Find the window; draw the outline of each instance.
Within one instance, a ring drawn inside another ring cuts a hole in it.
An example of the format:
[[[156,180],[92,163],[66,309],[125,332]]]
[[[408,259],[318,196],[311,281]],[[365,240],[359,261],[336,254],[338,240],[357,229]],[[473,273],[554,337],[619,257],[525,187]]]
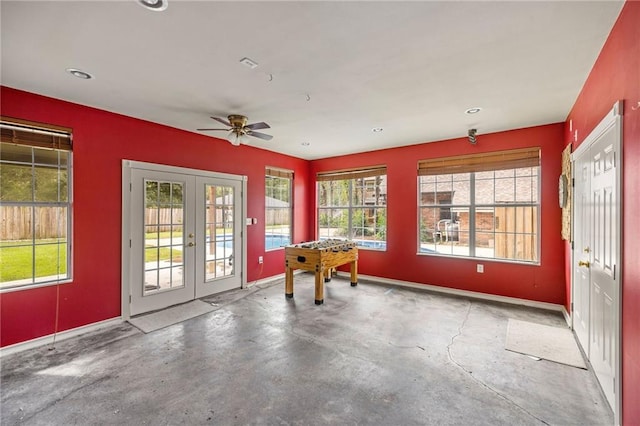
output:
[[[68,129],[53,129],[33,123],[2,117],[0,124],[1,135],[0,150],[0,215],[2,224],[0,228],[0,289],[5,289],[66,280],[70,279],[70,247],[69,240],[71,221],[71,190],[70,186],[71,140]]]
[[[317,177],[318,185],[318,235],[320,239],[328,239],[333,238],[354,240],[359,247],[382,250],[386,250],[386,202],[387,198],[386,167],[381,166],[372,168],[323,173],[319,173]]]
[[[424,160],[418,163],[418,191],[420,228],[419,253],[498,259],[535,263],[539,262],[539,191],[540,155],[539,148],[522,149],[473,155]]]
[[[265,179],[265,250],[272,250],[292,243],[292,219],[293,215],[292,204],[292,190],[293,172],[274,168],[267,167]]]

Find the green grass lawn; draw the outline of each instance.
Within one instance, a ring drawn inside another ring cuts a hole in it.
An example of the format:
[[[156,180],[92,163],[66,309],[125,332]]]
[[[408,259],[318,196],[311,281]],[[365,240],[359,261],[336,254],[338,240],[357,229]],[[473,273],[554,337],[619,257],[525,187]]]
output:
[[[28,241],[24,241],[25,246],[19,246],[22,241],[12,241],[10,242],[0,242],[0,283],[32,278],[33,270],[33,248]],[[56,240],[39,240],[36,249],[35,278],[66,273],[67,261],[67,252],[65,244],[55,244]],[[162,247],[156,250],[145,250],[145,262],[150,262],[158,260],[165,261],[173,257],[174,262],[182,262],[182,252],[174,249],[172,257],[169,247]],[[146,233],[146,239],[171,238],[171,232]],[[181,237],[182,233],[173,231],[173,237]],[[60,271],[56,270],[60,264]],[[217,230],[221,233],[225,230]]]
[[[32,278],[33,268],[33,253],[31,245],[19,246],[14,246],[20,242],[0,243],[0,283],[12,281]],[[67,254],[66,249],[66,245],[50,244],[36,245],[36,263],[35,278],[44,277],[58,274],[57,268],[58,264],[58,256],[60,256],[59,263],[61,268],[59,272],[65,274],[67,265],[66,258]],[[145,250],[145,262],[149,262],[159,260],[163,261],[171,259],[171,251],[169,247],[163,247],[153,250]],[[182,252],[178,250],[174,250],[173,255],[173,262],[182,262]]]
[[[5,282],[32,278],[33,270],[33,249],[31,245],[25,246],[10,246],[18,243],[16,242],[4,242],[0,244],[0,256],[1,260],[0,273],[0,282]],[[66,273],[67,260],[66,259],[67,253],[66,244],[43,244],[36,246],[36,254],[35,277],[42,277]],[[60,264],[60,271],[56,270]],[[47,242],[45,240],[39,242]]]
[[[169,247],[162,247],[158,248],[148,247],[145,250],[145,262],[153,262],[158,260],[163,261],[169,260],[171,257],[171,251]],[[173,255],[173,262],[182,262],[182,252],[178,250],[174,250]]]

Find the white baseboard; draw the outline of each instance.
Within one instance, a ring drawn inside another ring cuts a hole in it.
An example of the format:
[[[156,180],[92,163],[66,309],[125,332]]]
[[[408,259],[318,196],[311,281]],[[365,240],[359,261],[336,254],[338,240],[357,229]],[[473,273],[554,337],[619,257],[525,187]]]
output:
[[[275,275],[254,281],[251,281],[251,282],[247,284],[246,288],[251,288],[258,285],[270,283],[277,280],[284,279],[285,279],[285,273]],[[293,274],[298,275],[306,272],[306,271],[298,269],[299,270],[294,270]]]
[[[55,341],[57,342],[71,338],[83,334],[122,323],[123,321],[121,317],[117,317],[83,326],[60,332],[55,335]],[[0,358],[9,355],[26,350],[54,343],[54,334],[48,335],[0,348]]]
[[[517,298],[457,289],[438,286],[405,281],[366,275],[358,274],[358,278],[369,281],[374,284],[385,284],[418,289],[447,294],[462,296],[472,298],[506,303],[556,311],[566,311],[563,305]],[[338,271],[338,275],[344,277],[350,277],[350,273],[346,272]]]
[[[562,312],[569,328],[572,328],[572,321],[571,316],[567,311],[564,305],[562,305]]]

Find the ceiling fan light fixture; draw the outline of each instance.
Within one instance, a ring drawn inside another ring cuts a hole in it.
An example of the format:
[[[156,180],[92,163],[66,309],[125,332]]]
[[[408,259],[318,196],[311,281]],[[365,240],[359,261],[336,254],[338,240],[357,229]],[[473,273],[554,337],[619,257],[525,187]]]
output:
[[[244,144],[248,143],[248,136],[243,132],[239,131],[235,129],[232,129],[229,133],[226,139],[233,145],[235,146],[239,146],[240,144]]]
[[[137,0],[138,3],[144,7],[149,10],[158,11],[163,11],[167,9],[168,5],[168,0]]]
[[[241,142],[240,137],[235,130],[231,130],[228,135],[227,138],[227,139],[231,144],[235,146],[239,146]]]

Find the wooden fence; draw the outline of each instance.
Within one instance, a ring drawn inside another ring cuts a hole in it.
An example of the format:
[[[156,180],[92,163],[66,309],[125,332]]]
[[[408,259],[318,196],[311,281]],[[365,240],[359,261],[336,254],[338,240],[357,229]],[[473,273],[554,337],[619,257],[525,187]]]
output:
[[[67,219],[66,208],[62,207],[42,207],[20,206],[0,206],[0,240],[23,240],[35,237],[36,239],[63,238],[67,236]]]
[[[171,208],[145,208],[145,224],[159,224],[159,232],[167,232],[172,230],[172,225],[183,225],[183,210],[180,208],[169,209]]]
[[[67,217],[65,208],[59,207],[4,206],[0,206],[0,240],[23,240],[33,238],[32,229],[34,230],[36,239],[60,238],[67,236]],[[166,232],[171,230],[171,224],[183,224],[183,209],[156,209],[150,208],[145,210],[145,224],[159,224],[159,232]],[[279,224],[288,221],[288,210],[271,209],[267,211],[266,224]],[[222,224],[222,210],[217,208],[215,221]]]

